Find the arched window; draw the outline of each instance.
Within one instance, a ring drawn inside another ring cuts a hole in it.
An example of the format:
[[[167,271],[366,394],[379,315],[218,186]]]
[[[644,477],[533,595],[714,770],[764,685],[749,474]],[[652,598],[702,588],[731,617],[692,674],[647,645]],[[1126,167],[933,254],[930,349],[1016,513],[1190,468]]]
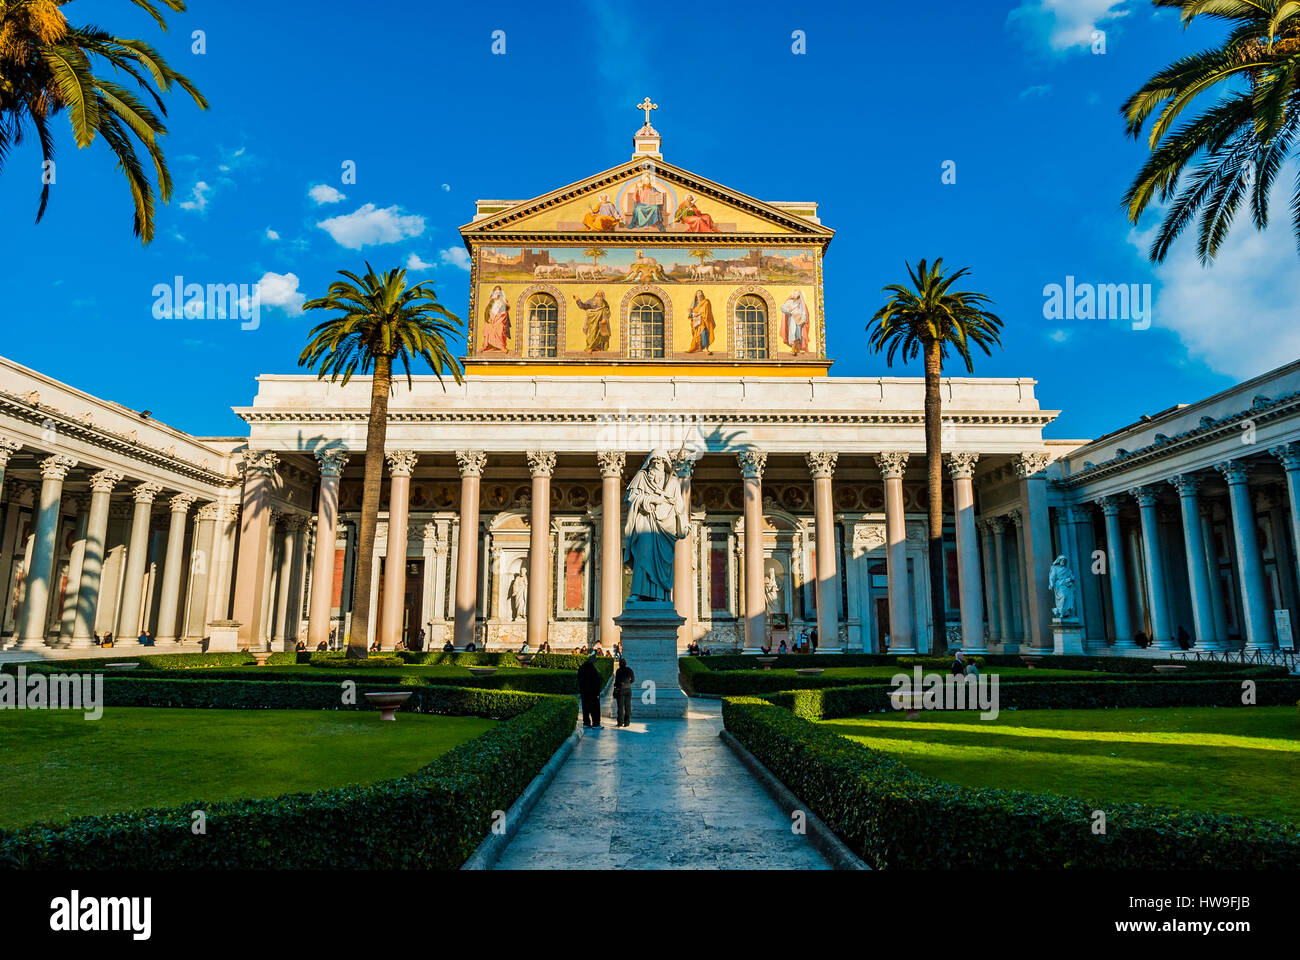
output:
[[[665,342],[664,311],[662,302],[655,296],[647,294],[640,294],[632,301],[629,311],[629,356],[641,358],[664,358]]]
[[[536,294],[528,299],[527,321],[528,353],[529,357],[555,357],[557,353],[558,331],[558,307],[554,298],[547,294]]]
[[[746,295],[737,302],[736,311],[736,339],[737,357],[744,359],[766,359],[768,355],[767,338],[767,308],[765,302],[758,296]]]

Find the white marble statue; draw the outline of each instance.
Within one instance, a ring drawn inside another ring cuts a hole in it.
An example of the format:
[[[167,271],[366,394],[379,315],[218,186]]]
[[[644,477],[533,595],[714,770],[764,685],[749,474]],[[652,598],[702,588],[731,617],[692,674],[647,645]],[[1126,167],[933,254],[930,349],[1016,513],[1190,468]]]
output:
[[[1076,588],[1074,576],[1066,557],[1062,554],[1053,562],[1049,576],[1049,588],[1053,591],[1054,597],[1053,617],[1059,619],[1073,619],[1076,615]]]
[[[782,612],[781,595],[781,586],[775,568],[769,567],[767,571],[765,582],[766,607],[768,614]]]
[[[670,456],[663,449],[656,449],[649,455],[641,468],[629,483],[626,498],[628,508],[625,529],[624,561],[632,567],[630,598],[650,600],[671,600],[675,543],[686,535],[688,524],[679,478],[675,474]]]
[[[508,591],[508,598],[512,622],[525,619],[527,614],[528,594],[528,581],[526,573],[521,569],[515,573]]]

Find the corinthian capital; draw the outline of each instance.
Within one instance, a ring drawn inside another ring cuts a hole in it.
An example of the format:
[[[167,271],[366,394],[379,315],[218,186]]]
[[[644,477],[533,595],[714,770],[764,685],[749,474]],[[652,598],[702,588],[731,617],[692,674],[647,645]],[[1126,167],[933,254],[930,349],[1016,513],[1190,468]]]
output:
[[[477,450],[457,450],[455,454],[462,477],[480,477],[486,464],[487,456],[485,452]]]
[[[124,478],[124,474],[111,470],[102,470],[91,476],[90,481],[91,490],[95,493],[111,493],[115,485]]]
[[[833,451],[814,451],[808,453],[805,458],[812,477],[816,479],[832,479],[838,460],[838,453]]]
[[[955,452],[944,455],[951,477],[955,479],[970,479],[973,475],[975,465],[978,461],[980,454],[972,452]]]
[[[744,478],[749,479],[761,480],[765,468],[767,453],[761,450],[751,448],[737,452],[737,459]]]
[[[389,466],[391,477],[407,477],[411,476],[418,461],[418,456],[414,451],[406,450],[389,451],[386,456]]]
[[[4,469],[12,455],[21,449],[23,445],[19,442],[8,438],[0,437],[0,470]]]
[[[882,479],[901,479],[905,472],[909,457],[907,452],[897,451],[893,452],[882,452],[874,458]]]
[[[626,464],[626,454],[620,451],[602,451],[597,453],[597,457],[602,478],[621,478]]]
[[[274,453],[269,451],[249,451],[244,452],[241,463],[243,468],[248,475],[268,477],[273,475],[280,458]]]
[[[1038,451],[1021,453],[1013,463],[1018,477],[1025,479],[1042,472],[1047,466],[1050,459],[1047,453]]]
[[[170,503],[170,510],[174,513],[188,513],[189,509],[197,500],[196,496],[189,494],[179,494],[171,498]]]
[[[40,461],[40,470],[44,479],[61,481],[65,479],[69,471],[77,465],[77,461],[71,457],[63,455],[53,455]]]
[[[133,492],[134,501],[138,504],[151,504],[157,495],[162,492],[162,487],[158,484],[150,482],[145,482],[137,485]]]
[[[532,477],[552,477],[556,462],[556,456],[553,451],[533,450],[527,450],[526,455]]]
[[[336,448],[316,451],[315,456],[318,462],[321,478],[335,478],[341,475],[349,459],[348,454],[344,451]]]
[[[1252,465],[1243,460],[1232,460],[1213,465],[1215,469],[1221,473],[1230,485],[1245,484],[1248,480]]]

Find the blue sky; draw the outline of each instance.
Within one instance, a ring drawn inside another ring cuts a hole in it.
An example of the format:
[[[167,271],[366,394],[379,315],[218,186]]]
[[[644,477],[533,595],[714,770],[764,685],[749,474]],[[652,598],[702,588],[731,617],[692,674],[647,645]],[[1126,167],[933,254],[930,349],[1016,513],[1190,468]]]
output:
[[[1156,68],[1215,39],[1213,27],[1183,32],[1174,15],[1137,2],[1098,0],[907,4],[735,4],[491,3],[194,0],[162,36],[143,13],[114,0],[77,0],[65,9],[72,20],[151,40],[212,102],[206,113],[172,96],[166,146],[177,190],[148,249],[132,239],[126,187],[101,143],[79,152],[60,117],[56,179],[46,219],[34,226],[40,157],[31,146],[14,153],[0,178],[3,355],[202,436],[243,433],[229,407],[251,402],[259,372],[292,372],[311,319],[295,306],[324,290],[336,269],[413,264],[412,279],[432,279],[443,302],[464,316],[469,279],[457,227],[471,219],[475,198],[527,198],[627,160],[644,95],[654,100],[666,160],[763,199],[819,201],[822,221],[838,231],[825,263],[828,351],[840,376],[891,373],[866,347],[864,328],[885,284],[905,278],[904,260],[939,257],[973,269],[970,287],[989,293],[1006,323],[1004,350],[977,361],[977,375],[1036,377],[1041,404],[1064,411],[1049,436],[1093,437],[1177,402],[1191,401],[1300,355],[1295,316],[1300,268],[1282,206],[1294,177],[1278,177],[1276,227],[1260,235],[1243,219],[1216,267],[1202,270],[1186,237],[1165,265],[1152,269],[1143,256],[1151,222],[1130,226],[1119,202],[1147,147],[1126,139],[1117,107]],[[236,320],[155,319],[153,288],[177,275],[198,283],[264,283],[261,325],[245,331]],[[1155,304],[1150,330],[1122,321],[1044,319],[1044,286],[1079,282],[1153,285]],[[496,30],[505,31],[505,55],[491,52]],[[806,53],[793,53],[793,32],[804,31]],[[346,161],[355,163],[356,183],[340,180]],[[1105,53],[1091,50],[1097,29],[1105,33]],[[193,53],[195,30],[203,31],[205,53]],[[942,182],[950,160],[957,182]]]

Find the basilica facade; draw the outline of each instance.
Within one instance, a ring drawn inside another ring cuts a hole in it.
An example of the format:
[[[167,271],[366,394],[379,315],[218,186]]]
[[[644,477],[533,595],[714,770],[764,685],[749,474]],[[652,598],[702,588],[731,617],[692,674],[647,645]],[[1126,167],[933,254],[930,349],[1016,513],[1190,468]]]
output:
[[[464,383],[423,375],[399,384],[391,402],[379,531],[373,556],[356,551],[370,382],[360,377],[343,387],[308,375],[262,375],[251,404],[236,407],[247,436],[200,439],[0,359],[0,573],[5,651],[59,657],[93,654],[104,632],[129,645],[146,628],[160,649],[292,649],[296,643],[340,645],[350,634],[357,565],[373,565],[371,643],[504,649],[547,640],[558,650],[614,640],[628,584],[623,558],[625,483],[655,449],[672,457],[689,507],[690,534],[676,545],[674,603],[685,620],[678,641],[746,651],[816,630],[819,651],[1054,650],[1050,568],[1063,555],[1079,586],[1076,618],[1089,651],[1138,654],[1174,648],[1272,651],[1289,642],[1289,613],[1298,611],[1300,363],[1189,408],[1178,407],[1093,442],[1043,439],[1057,411],[1041,408],[1033,379],[945,378],[944,610],[929,608],[922,380],[903,377],[834,377],[826,351],[823,258],[833,236],[812,202],[763,202],[665,162],[647,106],[630,161],[527,201],[481,201],[461,233],[472,264]],[[1240,443],[1239,423],[1251,423],[1251,444]]]

